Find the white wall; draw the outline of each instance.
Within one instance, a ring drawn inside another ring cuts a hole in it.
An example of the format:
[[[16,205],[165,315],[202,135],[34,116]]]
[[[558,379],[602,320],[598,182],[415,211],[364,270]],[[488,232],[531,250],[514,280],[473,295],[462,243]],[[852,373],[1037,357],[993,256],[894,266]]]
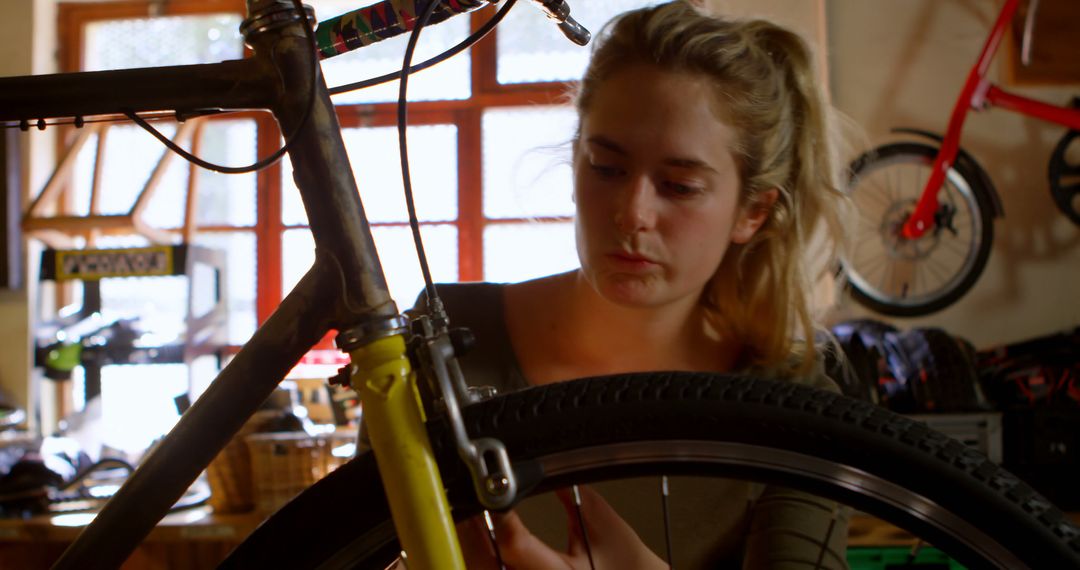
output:
[[[1053,204],[1047,184],[1047,159],[1065,129],[1001,110],[969,115],[961,143],[987,169],[1003,201],[1005,217],[995,223],[995,240],[987,268],[971,292],[952,307],[926,318],[895,321],[902,326],[940,326],[983,347],[1022,340],[1080,326],[1080,232]],[[994,21],[1000,2],[961,0],[826,0],[833,102],[861,125],[874,145],[889,140],[890,127],[909,126],[943,133],[955,98]],[[1017,92],[1063,105],[1080,92],[1080,85],[1054,88],[1007,87]],[[1004,69],[1004,50],[991,68],[996,75]]]
[[[0,23],[0,72],[1,76],[47,73],[55,70],[55,0],[0,0],[0,13],[5,14]],[[19,406],[28,407],[30,403],[29,379],[31,371],[28,299],[28,288],[24,287],[21,291],[0,291],[0,386]],[[22,172],[25,198],[29,188],[40,188],[49,173],[49,165],[53,158],[53,140],[49,133],[35,133],[22,136],[21,145],[23,156]]]

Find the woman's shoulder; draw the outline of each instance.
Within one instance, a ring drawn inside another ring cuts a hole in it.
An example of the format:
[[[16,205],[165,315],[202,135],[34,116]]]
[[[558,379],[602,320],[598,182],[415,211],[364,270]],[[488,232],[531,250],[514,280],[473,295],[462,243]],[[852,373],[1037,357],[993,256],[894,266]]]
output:
[[[457,283],[435,283],[435,289],[451,319],[458,315],[465,315],[474,313],[478,311],[485,314],[489,314],[493,311],[501,312],[501,303],[502,291],[505,285],[500,283],[478,282],[461,282]],[[422,290],[418,295],[409,313],[423,313],[428,309],[428,296],[426,291]]]
[[[793,358],[789,365],[780,369],[766,370],[759,368],[753,367],[746,371],[747,375],[760,377],[766,379],[784,381],[802,385],[817,389],[838,393],[842,393],[840,386],[826,371],[824,360],[820,354],[815,356],[808,372],[794,372],[800,368],[799,362],[802,358]]]

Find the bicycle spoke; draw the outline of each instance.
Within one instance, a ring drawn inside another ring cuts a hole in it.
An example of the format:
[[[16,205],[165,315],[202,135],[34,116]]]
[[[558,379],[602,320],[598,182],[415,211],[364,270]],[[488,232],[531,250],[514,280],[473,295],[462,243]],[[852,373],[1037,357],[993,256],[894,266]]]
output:
[[[905,186],[912,189],[910,193],[905,195],[915,198],[917,198],[921,196],[923,188],[928,177],[923,175],[923,168],[918,165],[913,165],[907,169],[909,173],[909,183]]]
[[[891,173],[892,178],[891,183],[887,185],[887,189],[890,201],[891,202],[895,202],[896,198],[896,192],[902,183],[901,176],[901,170],[897,169]]]
[[[881,289],[884,291],[893,291],[894,295],[901,299],[907,299],[910,292],[910,274],[914,272],[915,263],[899,261],[888,265],[887,277],[888,289]],[[904,266],[908,267],[906,271],[901,270]]]
[[[917,538],[915,543],[912,547],[911,551],[908,554],[907,559],[904,565],[905,567],[909,567],[914,566],[915,561],[919,553],[925,545],[925,540],[924,542],[921,538]]]
[[[912,289],[917,297],[921,290],[919,282],[922,277],[923,281],[927,281],[926,274],[928,273],[925,271],[918,271],[917,264],[913,267],[916,267],[914,275],[912,281],[913,281],[913,285]]]
[[[856,226],[852,236],[854,245],[864,245],[868,242],[873,242],[880,241],[878,229],[875,225],[872,219],[863,217]]]
[[[489,540],[494,550],[496,561],[500,570],[506,570],[506,567],[501,556],[501,551],[498,544],[493,519],[489,510],[483,510],[483,517]]]
[[[576,484],[572,486],[573,499],[583,542],[585,547],[591,570],[595,570],[595,566],[584,518],[583,514],[581,497],[579,488]]]
[[[863,194],[868,197],[881,203],[883,207],[882,209],[887,209],[892,203],[889,194],[889,188],[888,184],[883,184],[879,182],[867,185],[869,186]]]
[[[877,273],[873,270],[890,262],[887,257],[872,254],[856,261],[854,265],[860,269],[860,273],[865,273],[868,278],[870,274]],[[863,259],[868,260],[865,264]]]
[[[962,258],[967,258],[970,248],[961,243],[957,240],[943,240],[943,247],[938,250],[940,251],[951,252]]]
[[[878,283],[878,290],[887,293],[890,289],[887,288],[892,274],[892,264],[887,264],[881,279]]]
[[[836,522],[840,514],[840,507],[839,503],[834,503],[833,508],[833,515],[831,519],[821,543],[821,548],[819,552],[818,558],[814,566],[815,570],[821,569],[824,562],[825,556],[828,550],[829,541],[835,528]]]
[[[947,267],[942,270],[935,273],[935,277],[938,277],[943,284],[949,282],[949,276],[950,272]],[[929,271],[933,271],[935,268],[931,262],[932,260],[928,258],[926,266]],[[945,265],[939,261],[938,264],[940,266]]]
[[[670,520],[669,503],[669,483],[667,475],[661,477],[661,497],[663,513],[667,561],[670,570],[674,570],[673,555]]]

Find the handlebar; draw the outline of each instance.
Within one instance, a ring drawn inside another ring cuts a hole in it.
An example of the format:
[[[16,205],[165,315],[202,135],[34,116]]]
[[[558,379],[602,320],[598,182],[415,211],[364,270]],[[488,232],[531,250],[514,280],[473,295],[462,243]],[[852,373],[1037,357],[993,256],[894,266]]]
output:
[[[320,57],[324,59],[364,47],[373,43],[411,31],[419,17],[418,13],[412,12],[408,9],[412,4],[389,0],[383,1],[327,20],[318,24],[315,32],[317,47]],[[444,21],[456,15],[467,13],[494,3],[498,0],[441,0],[439,6],[435,8],[428,21],[429,25]]]
[[[225,110],[269,108],[278,86],[250,59],[205,64],[0,78],[0,128],[18,126],[24,130],[34,126],[45,128],[45,120],[73,118],[78,126],[86,116],[169,111],[181,118]],[[373,5],[331,18],[318,24],[314,34],[319,58],[324,59],[411,31],[418,17],[407,8],[412,3],[384,0]],[[532,0],[573,42],[583,45],[590,39],[590,33],[570,16],[570,9],[565,0]],[[428,22],[435,23],[494,4],[497,0],[441,0]],[[278,23],[270,13],[244,22],[242,32],[253,32]]]
[[[376,4],[331,18],[319,24],[315,32],[318,52],[321,58],[326,59],[410,31],[420,15],[409,10],[405,3],[385,0]],[[570,8],[565,0],[532,0],[549,18],[555,21],[560,29],[572,42],[583,46],[589,42],[592,34],[570,16]],[[432,24],[444,21],[456,15],[467,13],[498,2],[495,0],[441,0],[440,5],[435,8],[427,23]]]

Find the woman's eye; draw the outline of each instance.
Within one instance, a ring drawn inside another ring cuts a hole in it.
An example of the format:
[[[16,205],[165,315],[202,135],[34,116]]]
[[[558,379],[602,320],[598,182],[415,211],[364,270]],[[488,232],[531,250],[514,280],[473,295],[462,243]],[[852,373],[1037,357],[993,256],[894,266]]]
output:
[[[594,163],[590,163],[590,168],[602,177],[611,177],[618,176],[622,171],[619,167],[610,165]]]
[[[687,197],[698,194],[701,190],[700,188],[696,186],[669,181],[664,183],[664,186],[667,192],[678,197]]]

